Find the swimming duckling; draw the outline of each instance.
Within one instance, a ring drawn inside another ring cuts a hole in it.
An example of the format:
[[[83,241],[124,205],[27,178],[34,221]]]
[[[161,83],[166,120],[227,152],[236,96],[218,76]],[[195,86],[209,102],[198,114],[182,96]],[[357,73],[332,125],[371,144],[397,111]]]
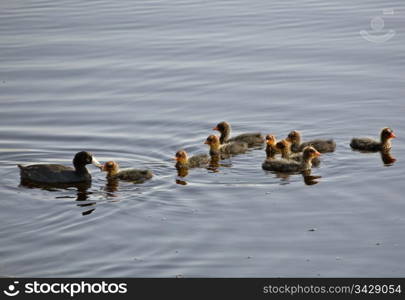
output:
[[[195,155],[189,158],[187,152],[184,150],[180,150],[176,152],[175,157],[174,159],[177,161],[175,166],[177,167],[175,168],[192,168],[201,167],[205,165],[209,165],[210,159],[209,155],[205,154],[203,154]]]
[[[331,139],[327,140],[321,139],[315,139],[307,142],[301,143],[301,134],[297,131],[294,130],[289,133],[287,139],[291,144],[291,148],[292,152],[296,153],[298,152],[302,152],[305,147],[308,146],[312,146],[318,151],[322,153],[330,152],[334,152],[336,148],[336,143]]]
[[[291,143],[285,139],[276,144],[277,149],[281,152],[282,158],[285,159],[290,160],[288,159],[294,160],[300,162],[302,162],[303,158],[303,153],[292,153],[291,150]],[[317,156],[312,159],[312,165],[316,167],[320,165],[320,160]]]
[[[128,181],[142,182],[146,180],[150,179],[153,177],[153,173],[149,170],[131,169],[126,169],[120,170],[119,165],[117,162],[113,161],[109,161],[105,163],[104,164],[101,170],[107,172],[107,178],[110,179],[118,179]]]
[[[383,151],[388,151],[390,150],[392,146],[391,141],[392,138],[396,138],[396,136],[393,131],[393,130],[387,127],[381,130],[380,137],[380,142],[377,141],[370,138],[353,138],[351,141],[350,145],[353,149],[372,152]]]
[[[299,162],[293,160],[279,159],[267,159],[263,162],[262,167],[265,170],[281,172],[299,172],[303,171],[310,170],[312,166],[312,160],[316,157],[320,156],[320,154],[315,148],[311,146],[307,146],[303,152],[303,161]]]
[[[262,133],[249,133],[241,134],[235,137],[231,138],[230,139],[231,129],[231,125],[224,121],[219,123],[212,129],[221,132],[220,141],[221,144],[225,144],[229,142],[243,142],[247,143],[249,148],[250,147],[260,146],[264,143],[264,139],[261,134]]]
[[[276,147],[277,141],[275,136],[270,134],[267,134],[265,140],[266,138],[266,155],[267,159],[274,158],[277,153],[280,153],[280,150]]]
[[[240,142],[236,141],[234,142],[230,142],[222,145],[221,146],[219,137],[214,135],[209,135],[204,143],[210,146],[210,150],[209,154],[212,156],[216,156],[221,158],[222,159],[228,158],[232,155],[234,155],[244,153],[248,150],[248,144],[244,142]]]
[[[73,163],[74,168],[57,164],[35,164],[26,166],[18,165],[20,169],[20,176],[22,181],[27,181],[46,184],[69,184],[87,182],[91,182],[91,176],[86,167],[87,164],[93,164],[100,168],[100,163],[95,159],[91,153],[83,151],[81,151],[74,156]]]

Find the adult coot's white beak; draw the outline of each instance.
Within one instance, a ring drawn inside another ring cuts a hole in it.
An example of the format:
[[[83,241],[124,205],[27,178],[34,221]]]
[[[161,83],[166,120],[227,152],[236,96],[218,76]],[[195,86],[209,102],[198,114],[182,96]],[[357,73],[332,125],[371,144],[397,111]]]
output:
[[[93,156],[92,158],[92,164],[101,169],[102,167],[102,166]]]

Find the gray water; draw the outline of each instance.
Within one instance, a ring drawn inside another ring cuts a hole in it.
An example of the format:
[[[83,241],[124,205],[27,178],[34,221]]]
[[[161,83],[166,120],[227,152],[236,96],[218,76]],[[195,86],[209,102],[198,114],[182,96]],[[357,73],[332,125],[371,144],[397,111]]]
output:
[[[179,0],[133,1],[0,1],[0,276],[69,276],[184,277],[299,276],[405,276],[404,123],[405,7],[404,1],[323,1],[319,0],[273,1],[183,1]],[[232,123],[234,134],[253,131],[276,134],[281,139],[292,129],[301,130],[304,139],[333,137],[337,143],[337,152],[322,155],[322,165],[312,173],[321,177],[312,185],[305,184],[301,175],[282,176],[261,170],[265,151],[257,149],[225,161],[216,172],[204,168],[192,170],[184,180],[186,185],[176,184],[177,175],[171,157],[182,147],[192,154],[208,152],[203,142],[218,122],[223,120]],[[105,174],[90,166],[94,181],[89,189],[44,189],[21,186],[17,164],[46,163],[70,164],[75,153],[82,150],[92,151],[99,161],[116,160],[123,167],[150,168],[156,176],[143,184],[123,182],[116,189],[106,185]],[[380,128],[391,126],[398,137],[393,142],[394,164],[384,165],[379,154],[366,154],[351,151],[348,143],[353,136],[378,136]],[[395,33],[388,41],[381,43],[367,41],[360,34],[361,29],[368,31],[372,37]],[[370,26],[370,20],[378,15],[383,18],[386,27]]]

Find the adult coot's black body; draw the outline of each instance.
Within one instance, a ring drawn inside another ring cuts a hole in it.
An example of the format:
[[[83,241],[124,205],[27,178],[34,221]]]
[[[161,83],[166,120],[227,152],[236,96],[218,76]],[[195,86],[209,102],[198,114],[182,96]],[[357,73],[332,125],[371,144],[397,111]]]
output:
[[[370,138],[353,138],[351,141],[350,146],[354,149],[364,151],[376,152],[379,151],[389,151],[392,147],[391,143],[391,139],[396,137],[396,136],[392,130],[393,129],[388,128],[384,128],[381,130],[380,137],[380,142],[372,139]]]
[[[25,166],[19,165],[20,171],[21,181],[26,181],[38,183],[51,184],[65,184],[89,182],[91,181],[91,176],[86,167],[87,164],[93,164],[100,168],[101,164],[95,159],[91,153],[83,151],[77,153],[74,158],[73,161],[74,168],[62,165],[54,164],[37,164]]]
[[[221,132],[220,141],[221,144],[225,144],[231,142],[242,142],[247,143],[249,148],[250,147],[261,146],[265,141],[261,133],[249,133],[241,134],[232,138],[230,138],[231,131],[231,127],[230,124],[224,121],[217,124],[218,125],[212,129]]]

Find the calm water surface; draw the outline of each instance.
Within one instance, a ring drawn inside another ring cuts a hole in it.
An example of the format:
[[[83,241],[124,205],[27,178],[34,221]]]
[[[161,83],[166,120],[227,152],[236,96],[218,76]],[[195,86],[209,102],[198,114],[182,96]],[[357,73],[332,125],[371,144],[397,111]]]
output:
[[[0,1],[0,276],[146,276],[150,277],[199,276],[405,276],[405,203],[404,199],[405,159],[405,84],[405,5],[403,1],[309,1],[174,1],[45,1]],[[176,184],[176,171],[170,158],[181,147],[194,154],[208,151],[203,142],[215,124],[223,120],[230,121],[235,133],[258,131],[284,137],[292,128],[302,131],[304,138],[333,137],[337,143],[336,153],[322,155],[322,166],[313,170],[314,175],[322,176],[315,185],[306,185],[300,175],[282,176],[261,170],[264,150],[254,150],[226,161],[216,172],[205,169],[192,170],[183,185]],[[20,186],[17,165],[42,162],[70,164],[74,154],[81,150],[92,151],[100,161],[116,160],[124,167],[148,167],[156,174],[152,180],[140,185],[122,182],[115,189],[106,185],[105,175],[92,166],[93,181],[90,188],[81,190],[75,188],[45,190]],[[397,134],[392,154],[397,160],[392,166],[384,166],[379,154],[363,154],[351,151],[348,143],[352,136],[377,136],[383,126],[391,126]],[[395,36],[384,43],[369,42],[361,37],[360,30],[368,30],[373,37],[395,31]],[[370,19],[377,16],[383,17],[386,26],[380,31],[370,28]]]

